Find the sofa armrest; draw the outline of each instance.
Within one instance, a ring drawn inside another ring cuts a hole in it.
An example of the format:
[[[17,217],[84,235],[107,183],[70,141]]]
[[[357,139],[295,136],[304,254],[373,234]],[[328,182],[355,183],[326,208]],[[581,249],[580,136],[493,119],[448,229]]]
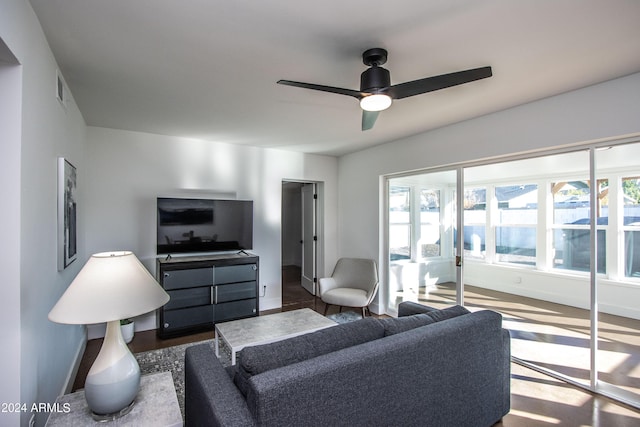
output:
[[[511,375],[511,347],[510,332],[506,329],[502,329],[503,347],[502,345],[503,365],[503,413],[506,414],[510,411],[510,401],[511,391],[510,387]]]
[[[420,304],[415,302],[410,301],[401,302],[398,306],[398,317],[408,316],[418,314],[428,313],[432,311],[436,310],[436,308],[431,307]]]
[[[247,407],[245,400],[220,362],[209,344],[202,344],[188,347],[185,353],[185,426],[216,426],[243,427],[256,425]]]

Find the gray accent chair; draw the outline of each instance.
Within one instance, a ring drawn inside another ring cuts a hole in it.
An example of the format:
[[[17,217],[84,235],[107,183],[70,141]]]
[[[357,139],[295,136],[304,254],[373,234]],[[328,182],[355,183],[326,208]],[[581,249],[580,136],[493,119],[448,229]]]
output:
[[[324,311],[325,317],[327,312],[329,305],[336,305],[340,307],[352,307],[361,308],[363,319],[369,306],[375,296],[377,291],[379,282],[378,277],[377,266],[374,260],[369,259],[351,258],[341,258],[337,262],[331,277],[319,279],[319,292],[321,300],[326,304]]]

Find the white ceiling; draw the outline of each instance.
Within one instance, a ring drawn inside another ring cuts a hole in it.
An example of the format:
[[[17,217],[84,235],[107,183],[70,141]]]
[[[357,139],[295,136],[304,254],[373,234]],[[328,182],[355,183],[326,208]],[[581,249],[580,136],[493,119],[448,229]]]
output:
[[[340,155],[539,99],[640,71],[640,0],[393,0],[325,0],[316,3],[297,0],[252,1],[248,0],[30,0],[68,85],[88,125],[333,155]],[[367,68],[360,59],[363,51],[376,46],[389,50],[388,69],[394,84],[440,74],[489,65],[493,67],[493,78],[397,101],[381,114],[372,130],[361,132],[361,111],[355,98],[278,85],[275,81],[283,79],[358,89],[360,73]]]

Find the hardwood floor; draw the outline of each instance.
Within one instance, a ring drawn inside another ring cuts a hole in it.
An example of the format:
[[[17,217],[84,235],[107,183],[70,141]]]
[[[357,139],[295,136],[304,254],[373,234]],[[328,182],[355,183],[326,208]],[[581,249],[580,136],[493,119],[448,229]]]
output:
[[[625,427],[640,426],[640,411],[613,401],[607,398],[593,394],[512,362],[511,401],[511,412],[506,416],[495,427],[582,426],[605,427]],[[300,269],[293,267],[285,267],[282,272],[283,282],[283,300],[281,309],[265,311],[260,314],[267,314],[304,308],[310,308],[320,313],[324,312],[324,304],[304,290],[300,285]],[[155,331],[136,332],[135,338],[129,345],[134,353],[213,338],[213,331],[176,338],[161,340],[156,337]],[[103,340],[97,339],[88,342],[74,385],[74,390],[83,387],[84,379],[100,348]],[[330,307],[329,313],[337,312],[339,307]]]
[[[214,338],[214,331],[209,331],[176,338],[166,339],[159,339],[156,334],[156,330],[136,332],[134,338],[128,345],[131,351],[135,353],[174,346],[187,343],[200,341]],[[71,391],[75,391],[84,388],[86,377],[99,352],[102,345],[103,339],[93,339],[88,341]]]
[[[512,342],[512,356],[568,377],[577,382],[586,385],[590,384],[590,314],[589,310],[472,286],[465,285],[464,305],[471,310],[480,309],[491,309],[501,313],[503,317],[503,326],[510,330]],[[599,380],[620,387],[623,393],[632,393],[640,397],[640,320],[603,313],[599,313],[598,365],[600,369]],[[421,303],[438,306],[451,304],[455,299],[455,284],[443,284],[426,290],[422,288],[418,298]]]

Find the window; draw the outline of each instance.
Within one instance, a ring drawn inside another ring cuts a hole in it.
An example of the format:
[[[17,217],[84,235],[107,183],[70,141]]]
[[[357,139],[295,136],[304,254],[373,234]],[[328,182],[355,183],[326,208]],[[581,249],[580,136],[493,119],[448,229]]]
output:
[[[464,211],[463,215],[464,219],[464,253],[465,257],[480,259],[484,259],[486,255],[486,242],[485,238],[486,220],[486,188],[481,187],[475,188],[466,188],[464,191]]]
[[[495,221],[495,237],[496,261],[536,266],[536,240],[538,187],[532,183],[527,185],[515,185],[495,187],[495,196],[497,203],[497,213]]]
[[[555,182],[551,184],[551,190],[553,201],[553,243],[554,253],[553,266],[557,268],[581,271],[590,271],[590,190],[588,181],[580,180],[571,181]],[[606,203],[607,188],[608,184],[607,180],[598,180],[599,192],[599,200],[597,226],[598,265],[597,272],[605,274],[606,268],[606,227],[608,223],[608,217],[603,215],[602,205]]]
[[[622,185],[624,213],[623,221],[624,241],[624,272],[626,277],[633,277],[640,278],[640,177],[637,176],[633,177],[627,177],[622,179]]]
[[[389,186],[389,241],[390,261],[401,260],[407,260],[418,261],[422,259],[430,259],[443,256],[442,249],[442,237],[443,229],[442,221],[443,210],[442,201],[443,193],[441,189],[428,187],[426,183],[415,182],[404,185],[405,181]]]
[[[420,194],[420,233],[419,246],[422,258],[436,257],[441,256],[441,240],[440,236],[441,232],[440,221],[440,190],[421,189]]]
[[[411,259],[411,218],[410,211],[411,191],[409,187],[391,186],[389,192],[389,252],[391,261],[406,259]]]

